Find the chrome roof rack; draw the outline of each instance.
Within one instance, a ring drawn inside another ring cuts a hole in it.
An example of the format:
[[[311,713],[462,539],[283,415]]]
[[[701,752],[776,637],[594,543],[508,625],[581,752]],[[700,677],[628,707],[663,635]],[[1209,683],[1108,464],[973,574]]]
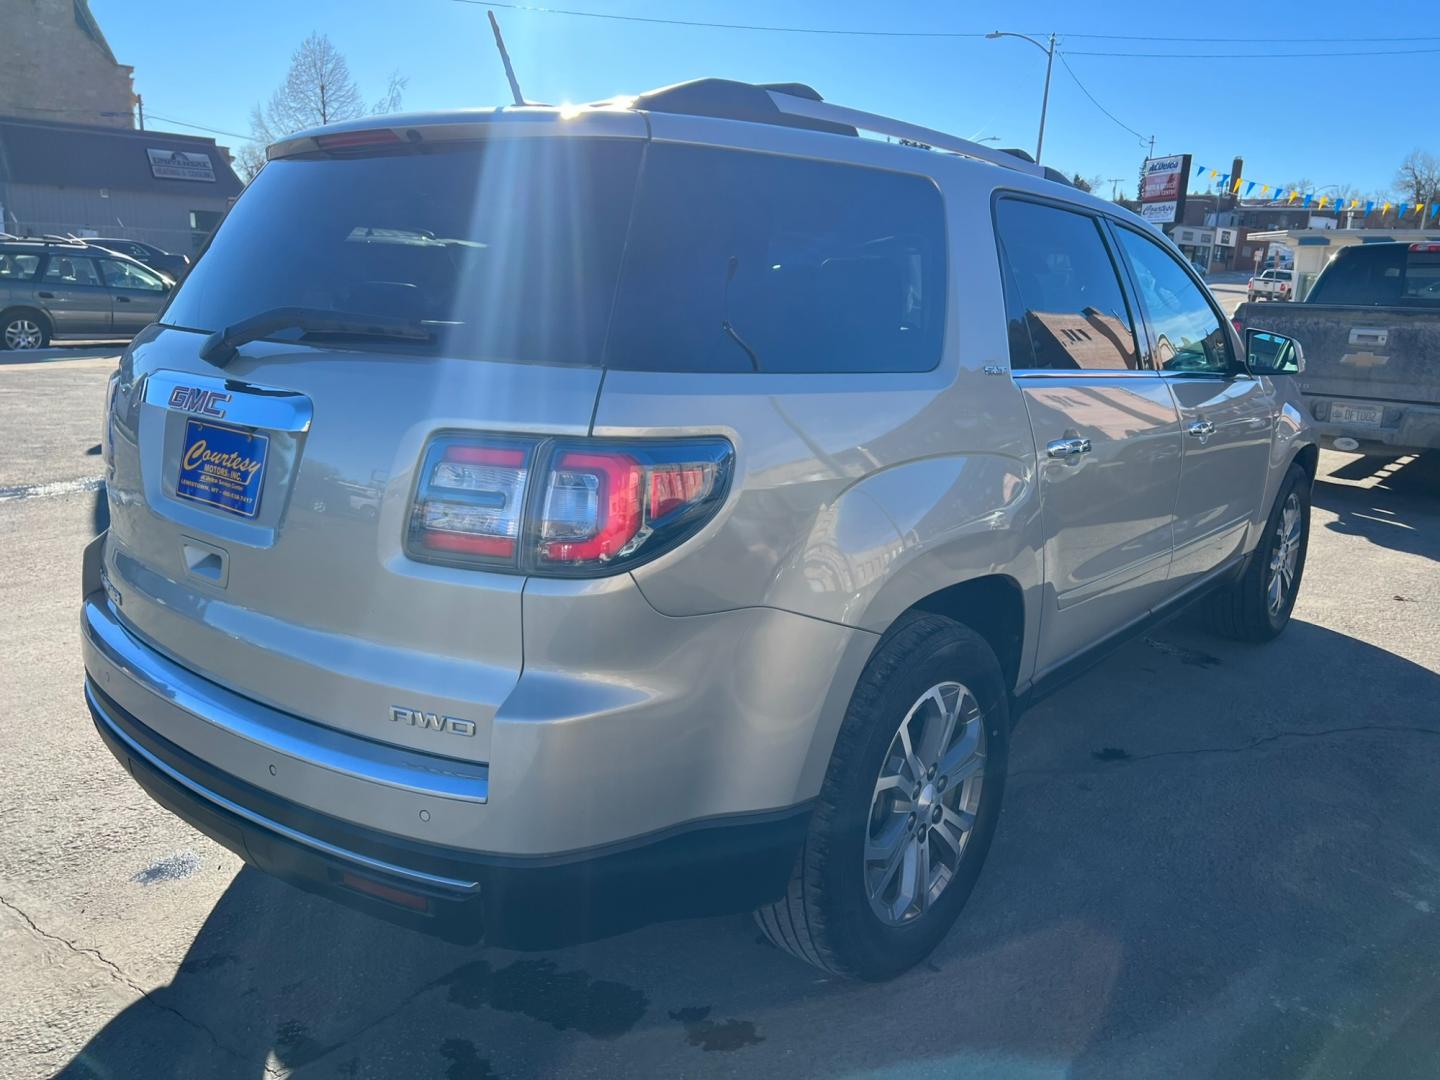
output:
[[[767,90],[768,95],[782,113],[830,124],[847,125],[859,130],[924,144],[934,148],[1039,177],[1053,179],[1044,167],[1024,160],[1003,150],[998,150],[937,130],[831,103],[792,95],[774,90]]]

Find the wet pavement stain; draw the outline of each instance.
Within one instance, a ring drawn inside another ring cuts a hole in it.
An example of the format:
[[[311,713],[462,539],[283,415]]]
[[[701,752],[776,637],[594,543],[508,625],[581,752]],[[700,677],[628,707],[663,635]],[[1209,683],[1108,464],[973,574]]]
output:
[[[560,1030],[574,1029],[597,1039],[614,1039],[630,1031],[644,1015],[650,1003],[643,993],[634,987],[607,980],[596,980],[584,971],[563,971],[551,960],[522,960],[496,971],[484,960],[467,963],[436,982],[449,987],[449,1001],[466,1008],[489,1007],[500,1011],[520,1013]]]
[[[1097,760],[1110,762],[1131,760],[1131,756],[1126,750],[1116,747],[1105,747],[1091,752],[1091,756]]]
[[[498,1074],[492,1070],[489,1059],[480,1058],[473,1043],[466,1039],[452,1038],[444,1041],[440,1048],[440,1055],[450,1062],[445,1071],[446,1080],[498,1080]]]
[[[1210,654],[1147,635],[1143,640],[1146,645],[1161,652],[1174,657],[1184,664],[1205,668],[1219,667],[1222,663],[1221,659]]]
[[[708,1052],[730,1052],[765,1041],[764,1037],[758,1034],[753,1022],[733,1019],[717,1022],[709,1019],[712,1008],[708,1006],[698,1007],[687,1007],[669,1012],[670,1018],[685,1025],[687,1043]]]
[[[146,886],[180,880],[193,874],[201,868],[201,860],[193,852],[184,851],[171,854],[154,862],[148,867],[132,876],[131,881]]]
[[[330,1052],[334,1047],[320,1042],[311,1035],[307,1025],[297,1019],[279,1023],[275,1032],[274,1043],[277,1056],[285,1066],[298,1067],[316,1060]]]
[[[211,971],[229,964],[238,962],[238,957],[232,953],[219,953],[208,956],[196,958],[187,958],[179,965],[179,973],[187,975],[199,974]]]

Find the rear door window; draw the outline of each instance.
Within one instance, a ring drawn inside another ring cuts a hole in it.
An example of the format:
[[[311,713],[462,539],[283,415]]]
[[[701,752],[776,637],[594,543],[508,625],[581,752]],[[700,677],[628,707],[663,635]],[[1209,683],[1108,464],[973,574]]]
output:
[[[101,282],[91,258],[69,256],[51,255],[43,277],[44,282],[51,285],[80,286],[100,286]]]
[[[933,369],[940,361],[946,302],[945,228],[941,195],[932,181],[922,177],[846,165],[724,149],[654,143],[648,153],[607,353],[607,367],[647,370],[737,372],[915,372]]]
[[[1134,329],[1115,265],[1096,218],[1048,205],[1005,198],[996,205],[996,221],[1004,274],[1012,369],[1018,370],[1113,371],[1135,370],[1139,366]]]

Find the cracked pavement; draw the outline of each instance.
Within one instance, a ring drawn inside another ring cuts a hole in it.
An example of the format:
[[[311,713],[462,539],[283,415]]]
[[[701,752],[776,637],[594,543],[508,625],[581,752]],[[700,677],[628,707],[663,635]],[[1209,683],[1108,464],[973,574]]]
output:
[[[764,946],[743,917],[668,924],[575,948],[530,954],[453,946],[372,921],[263,877],[152,804],[97,741],[83,705],[76,619],[80,547],[93,531],[100,393],[109,364],[93,359],[0,366],[0,494],[0,570],[0,761],[0,1077],[413,1077],[786,1076],[1254,1077],[1435,1076],[1440,1069],[1440,802],[1434,795],[1440,760],[1440,460],[1388,465],[1325,453],[1297,622],[1273,645],[1253,648],[1211,638],[1185,616],[1130,644],[1024,717],[1015,735],[1006,804],[989,862],[963,918],[929,964],[882,988],[830,980]]]

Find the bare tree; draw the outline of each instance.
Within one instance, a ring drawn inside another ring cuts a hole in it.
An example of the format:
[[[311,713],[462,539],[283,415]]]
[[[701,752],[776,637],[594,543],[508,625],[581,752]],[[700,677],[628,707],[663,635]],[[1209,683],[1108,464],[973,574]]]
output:
[[[1400,199],[1413,204],[1425,204],[1440,201],[1440,162],[1434,155],[1417,148],[1409,153],[1403,160],[1395,176],[1394,183]]]
[[[285,80],[264,105],[255,105],[251,113],[251,142],[237,153],[237,167],[248,181],[264,162],[264,150],[267,145],[298,130],[359,117],[368,114],[361,91],[350,73],[346,60],[325,34],[311,33],[294,52]],[[386,92],[368,112],[376,115],[399,110],[407,79],[395,71],[390,77]]]

